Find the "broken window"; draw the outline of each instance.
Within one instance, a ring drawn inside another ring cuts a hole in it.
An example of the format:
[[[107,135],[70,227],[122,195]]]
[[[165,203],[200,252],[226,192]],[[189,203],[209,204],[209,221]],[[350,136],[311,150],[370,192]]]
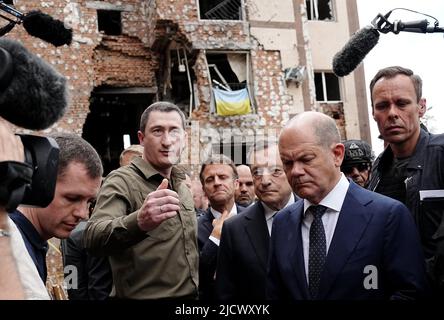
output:
[[[306,0],[306,4],[307,16],[308,20],[333,20],[332,0]]]
[[[242,0],[199,0],[200,19],[227,20],[242,20]]]
[[[99,32],[103,32],[107,35],[121,35],[122,31],[121,15],[121,11],[113,10],[97,10],[98,22],[98,26]]]
[[[315,72],[314,75],[315,81],[316,97],[316,101],[322,102],[331,101],[341,101],[339,81],[338,77],[334,73],[330,72]]]
[[[119,167],[119,157],[121,152],[124,148],[124,137],[129,134],[129,144],[138,144],[137,130],[139,127],[141,115],[147,106],[153,101],[154,95],[146,88],[116,88],[103,86],[94,88],[90,98],[90,111],[87,116],[83,128],[82,137],[90,143],[97,151],[103,163],[105,176],[111,171]]]
[[[191,113],[196,104],[193,85],[196,83],[196,77],[193,68],[189,67],[195,63],[196,57],[196,52],[189,52],[184,48],[173,41],[166,52],[163,63],[164,67],[163,69],[161,89],[161,98],[164,100],[170,101],[175,104],[187,115],[191,117]]]
[[[215,89],[219,89],[223,92],[232,92],[231,97],[231,106],[235,105],[240,108],[238,114],[243,114],[250,113],[252,108],[254,110],[254,103],[250,93],[253,92],[253,87],[250,81],[251,77],[250,72],[250,57],[248,53],[230,52],[207,52],[206,56],[210,75],[211,86]],[[213,114],[216,110],[215,103],[212,99],[210,109]],[[246,104],[249,104],[249,108]]]
[[[247,73],[246,69],[247,61],[247,55],[242,53],[216,53],[207,53],[207,60],[211,78],[213,84],[227,90],[233,90],[242,89],[247,86]]]

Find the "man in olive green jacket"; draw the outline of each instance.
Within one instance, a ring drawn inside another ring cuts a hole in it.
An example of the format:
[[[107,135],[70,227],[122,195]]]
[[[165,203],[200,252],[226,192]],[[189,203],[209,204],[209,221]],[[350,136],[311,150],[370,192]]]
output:
[[[134,158],[130,165],[118,169],[110,173],[104,182],[98,197],[96,206],[88,224],[84,237],[84,245],[93,254],[109,255],[114,284],[111,297],[129,299],[198,298],[198,268],[197,225],[193,201],[190,191],[185,184],[185,175],[172,166],[178,162],[186,142],[185,117],[178,107],[168,102],[156,102],[147,108],[141,116],[140,130],[138,134],[140,144],[144,146],[143,158]]]

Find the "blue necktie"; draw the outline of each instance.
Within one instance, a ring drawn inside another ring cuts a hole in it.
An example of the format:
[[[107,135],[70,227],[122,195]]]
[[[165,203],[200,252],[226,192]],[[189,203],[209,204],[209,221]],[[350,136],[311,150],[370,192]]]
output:
[[[309,291],[312,299],[316,299],[318,295],[321,273],[324,267],[326,255],[326,238],[324,228],[322,221],[322,216],[325,212],[327,208],[321,205],[310,206],[309,209],[314,218],[309,231],[309,259],[308,263],[309,283]]]

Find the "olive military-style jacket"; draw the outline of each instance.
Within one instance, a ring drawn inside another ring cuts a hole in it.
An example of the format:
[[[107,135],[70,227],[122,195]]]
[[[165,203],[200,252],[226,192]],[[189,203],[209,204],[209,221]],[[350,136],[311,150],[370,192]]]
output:
[[[186,176],[173,167],[169,184],[169,188],[177,192],[180,200],[180,210],[176,216],[164,221],[154,230],[147,232],[142,231],[137,225],[137,215],[147,195],[157,189],[163,178],[147,161],[140,158],[134,158],[130,165],[122,167],[110,173],[105,180],[99,193],[94,211],[89,221],[84,237],[84,245],[92,254],[109,256],[113,277],[114,287],[111,295],[117,298],[138,299],[178,298],[183,297],[197,298],[198,292],[198,260],[197,237],[197,223],[192,196],[184,181]]]

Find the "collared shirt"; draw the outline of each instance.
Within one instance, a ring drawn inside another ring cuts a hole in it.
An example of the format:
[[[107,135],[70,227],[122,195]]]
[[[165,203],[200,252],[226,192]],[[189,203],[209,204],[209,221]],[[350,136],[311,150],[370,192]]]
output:
[[[27,250],[37,269],[41,279],[45,284],[47,276],[46,256],[48,249],[48,245],[47,241],[43,240],[42,238],[34,226],[19,210],[16,210],[8,215],[14,222],[18,228],[22,236]]]
[[[326,239],[326,244],[327,254],[332,240],[338,219],[345,197],[349,187],[349,182],[342,172],[341,174],[341,178],[333,189],[321,200],[319,204],[328,207],[322,218]],[[311,224],[313,220],[313,215],[309,214],[306,214],[307,210],[313,204],[304,198],[304,214],[303,221],[301,225],[304,259],[307,282],[308,284],[308,268],[309,246],[309,232]]]
[[[163,178],[147,161],[141,158],[134,158],[129,166],[122,167],[110,173],[105,180],[97,198],[97,202],[84,234],[84,245],[94,254],[108,255],[112,271],[114,287],[111,296],[119,298],[138,299],[182,298],[196,298],[198,294],[198,269],[197,222],[192,195],[185,183],[185,175],[173,167],[169,184],[169,188],[177,192],[180,200],[180,209],[177,215],[164,221],[156,228],[147,232],[140,230],[137,221],[137,215],[148,194],[156,190]]]
[[[211,207],[210,206],[210,211],[215,219],[217,219],[221,217],[222,213],[218,211]],[[237,214],[237,207],[235,203],[234,203],[230,211],[229,215],[232,216]],[[214,242],[218,247],[220,244],[220,239],[215,238],[215,237],[210,235],[209,238],[212,242]]]
[[[273,219],[275,215],[278,211],[276,211],[267,206],[263,201],[262,204],[264,209],[265,217],[269,233],[271,235]],[[295,202],[295,198],[293,192],[292,194],[291,192],[290,197],[287,203],[281,210],[294,203]]]

